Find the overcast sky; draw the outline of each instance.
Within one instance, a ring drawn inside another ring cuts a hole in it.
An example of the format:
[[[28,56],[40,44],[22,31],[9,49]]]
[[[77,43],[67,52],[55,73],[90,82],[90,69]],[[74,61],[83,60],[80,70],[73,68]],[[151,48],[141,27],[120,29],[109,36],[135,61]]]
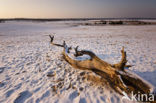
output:
[[[88,18],[88,17],[95,18],[111,18],[130,17],[135,17],[142,18],[140,17],[149,18],[156,18],[156,0],[0,0],[0,18],[85,18],[83,17]]]

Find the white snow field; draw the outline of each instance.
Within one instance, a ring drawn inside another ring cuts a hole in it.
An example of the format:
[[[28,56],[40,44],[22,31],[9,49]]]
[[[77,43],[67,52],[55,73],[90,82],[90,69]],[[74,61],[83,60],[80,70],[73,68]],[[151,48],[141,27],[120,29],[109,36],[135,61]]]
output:
[[[18,22],[14,21],[9,21],[4,23],[0,23],[0,103],[124,103],[128,103],[133,101],[121,100],[122,96],[116,93],[112,90],[110,88],[99,85],[94,81],[90,81],[85,78],[84,75],[96,75],[90,71],[86,71],[73,68],[67,62],[63,60],[61,54],[63,49],[55,46],[50,45],[48,35],[51,34],[55,36],[54,42],[62,44],[64,39],[68,45],[74,47],[79,45],[79,49],[85,49],[93,51],[98,56],[102,59],[110,63],[116,63],[120,61],[121,57],[120,51],[123,45],[127,53],[128,64],[134,65],[128,69],[156,87],[156,25],[132,26],[133,25],[111,26],[90,26],[74,25],[73,22],[64,21],[58,22],[26,22],[22,21]]]

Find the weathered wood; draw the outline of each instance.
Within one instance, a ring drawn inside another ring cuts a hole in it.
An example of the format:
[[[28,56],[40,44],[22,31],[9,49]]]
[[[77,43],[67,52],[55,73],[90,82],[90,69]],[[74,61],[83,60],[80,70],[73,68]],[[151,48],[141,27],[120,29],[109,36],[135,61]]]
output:
[[[121,61],[117,64],[112,65],[112,67],[114,67],[115,68],[123,71],[125,66],[126,66],[127,61],[126,56],[127,58],[126,53],[124,50],[124,46],[121,51],[122,55]]]
[[[75,49],[75,53],[74,56],[76,57],[84,55],[89,55],[90,57],[90,59],[84,60],[77,60],[70,57],[69,55],[71,47],[68,47],[64,41],[63,45],[59,44],[57,44],[53,43],[54,36],[50,36],[51,40],[51,44],[54,45],[59,46],[64,48],[63,53],[62,53],[65,60],[71,65],[76,68],[78,68],[84,70],[90,70],[97,74],[97,75],[101,76],[101,83],[102,81],[106,81],[108,82],[110,87],[111,87],[117,92],[122,95],[123,95],[123,91],[124,92],[128,94],[129,94],[133,91],[135,93],[149,94],[151,91],[150,92],[151,87],[146,83],[140,79],[133,76],[134,75],[124,70],[125,67],[131,67],[131,65],[126,65],[127,61],[126,57],[126,53],[124,50],[124,46],[121,51],[122,55],[121,61],[118,63],[113,65],[106,62],[102,60],[93,53],[92,51],[84,50],[79,51],[78,49],[78,45]]]

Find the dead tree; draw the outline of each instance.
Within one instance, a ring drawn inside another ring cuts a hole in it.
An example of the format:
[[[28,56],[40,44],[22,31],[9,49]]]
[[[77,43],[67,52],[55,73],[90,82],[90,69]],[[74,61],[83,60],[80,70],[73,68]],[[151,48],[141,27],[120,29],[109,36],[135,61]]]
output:
[[[76,57],[84,55],[86,55],[90,56],[90,59],[84,60],[78,60],[71,58],[69,54],[70,54],[70,49],[72,49],[72,48],[67,46],[64,40],[63,44],[57,44],[53,42],[54,36],[51,36],[49,35],[51,39],[51,44],[57,46],[64,48],[63,53],[62,53],[65,60],[72,66],[79,69],[86,70],[90,70],[99,75],[99,77],[100,75],[102,80],[106,80],[109,84],[110,88],[111,87],[117,92],[122,95],[123,95],[123,92],[127,93],[129,95],[133,90],[133,93],[139,93],[137,92],[144,94],[148,94],[152,91],[150,91],[151,87],[146,83],[139,78],[138,78],[131,73],[130,73],[123,68],[127,67],[131,67],[131,65],[126,65],[127,61],[126,57],[126,53],[124,50],[124,46],[121,51],[122,57],[120,62],[116,64],[110,64],[102,60],[98,57],[91,51],[85,50],[78,50],[78,45],[75,49],[74,47],[75,51],[75,52],[74,56]]]

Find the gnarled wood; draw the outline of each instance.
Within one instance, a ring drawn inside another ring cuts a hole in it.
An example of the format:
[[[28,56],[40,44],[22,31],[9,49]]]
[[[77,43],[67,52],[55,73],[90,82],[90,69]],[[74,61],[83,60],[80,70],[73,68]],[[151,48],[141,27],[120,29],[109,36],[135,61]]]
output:
[[[90,59],[84,60],[78,60],[71,58],[69,54],[70,52],[71,47],[68,47],[65,42],[64,40],[64,43],[62,45],[60,44],[53,43],[54,36],[50,36],[51,40],[51,44],[54,45],[65,48],[64,49],[63,52],[63,56],[66,61],[71,65],[76,68],[82,69],[85,70],[90,70],[102,77],[101,80],[102,81],[104,80],[108,82],[111,87],[120,94],[124,95],[123,94],[123,92],[127,92],[125,93],[129,94],[133,91],[134,93],[138,93],[138,92],[143,94],[147,93],[147,94],[151,92],[150,90],[151,88],[150,86],[139,78],[133,77],[133,74],[130,73],[124,70],[124,67],[129,67],[132,65],[126,65],[127,61],[126,57],[126,53],[124,50],[124,46],[121,51],[122,55],[121,61],[118,63],[113,65],[106,62],[102,60],[98,57],[91,51],[85,50],[78,50],[78,45],[75,49],[75,53],[74,56],[76,57],[84,55],[86,55],[90,56]]]

